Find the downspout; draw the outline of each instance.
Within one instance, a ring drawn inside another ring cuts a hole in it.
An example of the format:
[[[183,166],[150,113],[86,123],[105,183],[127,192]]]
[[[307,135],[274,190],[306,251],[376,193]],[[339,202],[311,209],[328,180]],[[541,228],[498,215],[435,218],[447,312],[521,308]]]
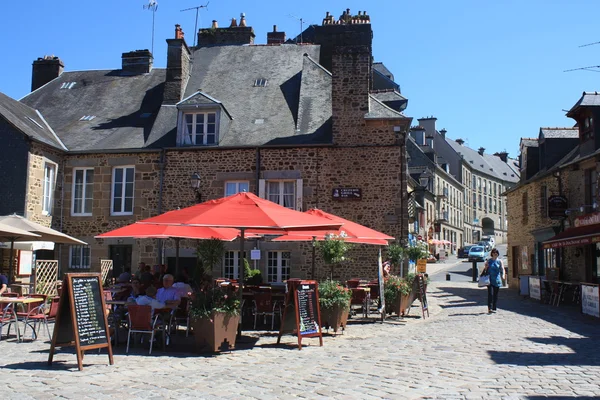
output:
[[[255,164],[256,172],[255,193],[258,197],[259,195],[260,173],[261,160],[261,156],[260,149],[258,146],[256,149]]]
[[[159,171],[159,193],[157,207],[157,215],[160,215],[162,212],[162,202],[164,182],[164,170],[166,159],[166,152],[164,148],[160,152]],[[158,264],[164,264],[164,248],[163,250],[164,243],[162,239],[157,239],[158,252],[157,256],[158,260]]]
[[[65,185],[65,173],[66,161],[63,157],[62,163],[61,180],[61,194],[60,221],[59,228],[60,232],[63,232],[64,201]],[[62,250],[63,246],[62,243],[59,247],[58,277],[56,278],[61,279]]]

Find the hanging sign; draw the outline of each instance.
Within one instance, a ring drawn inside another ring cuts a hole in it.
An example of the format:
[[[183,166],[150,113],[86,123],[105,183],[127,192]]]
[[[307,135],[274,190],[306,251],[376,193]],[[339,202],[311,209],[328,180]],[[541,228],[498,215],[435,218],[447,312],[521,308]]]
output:
[[[552,219],[558,219],[566,217],[566,213],[565,213],[568,208],[568,199],[564,196],[553,195],[548,198],[548,217]]]

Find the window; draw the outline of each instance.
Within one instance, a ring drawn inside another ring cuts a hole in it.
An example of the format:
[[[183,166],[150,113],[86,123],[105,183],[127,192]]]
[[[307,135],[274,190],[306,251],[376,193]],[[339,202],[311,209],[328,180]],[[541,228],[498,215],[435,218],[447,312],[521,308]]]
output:
[[[90,269],[90,246],[84,246],[78,245],[76,246],[70,246],[70,268],[75,269]]]
[[[134,166],[128,166],[126,167],[117,167],[113,169],[113,185],[111,205],[111,215],[129,215],[133,214],[134,186]]]
[[[287,208],[295,209],[295,181],[266,181],[267,199],[273,202],[283,206]]]
[[[482,196],[483,195],[479,194],[478,199],[478,207],[481,211],[482,207]]]
[[[282,282],[290,278],[291,262],[290,264],[291,256],[291,251],[269,251],[267,257],[267,282],[273,283],[274,282]]]
[[[497,185],[495,182],[493,185],[493,192],[494,196],[497,196]]]
[[[481,186],[482,186],[481,182],[481,178],[479,176],[477,179],[477,187],[478,191],[481,191]]]
[[[50,215],[52,210],[54,194],[54,190],[56,177],[56,165],[48,163],[46,163],[44,167],[43,197],[42,204],[42,213],[46,215]]]
[[[487,191],[486,180],[483,180],[483,193],[486,194],[487,194]]]
[[[472,198],[472,207],[475,208],[477,204],[477,194],[475,193],[473,193]]]
[[[239,257],[240,251],[226,251],[224,257],[223,272],[223,276],[228,279],[239,279]],[[246,257],[246,252],[244,252],[244,257]]]
[[[85,215],[92,216],[93,185],[94,171],[92,167],[87,169],[75,169],[73,172],[72,205],[72,215]]]
[[[494,211],[492,212],[497,213],[497,202],[494,198],[493,203]]]
[[[229,196],[235,194],[243,192],[249,192],[249,182],[247,181],[229,181],[225,183],[225,196]]]
[[[266,87],[267,85],[268,80],[263,78],[260,78],[255,80],[254,85],[256,87]]]
[[[184,114],[184,119],[182,141],[183,145],[214,145],[217,141],[217,114],[213,112],[204,113]]]

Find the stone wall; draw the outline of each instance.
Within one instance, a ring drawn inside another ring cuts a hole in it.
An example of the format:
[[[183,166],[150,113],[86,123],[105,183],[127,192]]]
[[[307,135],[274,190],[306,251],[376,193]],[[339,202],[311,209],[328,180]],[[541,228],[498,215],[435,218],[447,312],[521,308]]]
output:
[[[30,148],[26,194],[26,217],[30,220],[52,228],[60,227],[60,218],[58,218],[61,212],[61,193],[63,174],[63,162],[64,153],[45,145],[33,141]],[[50,164],[54,166],[55,170],[55,190],[53,194],[53,200],[52,211],[48,213],[43,212],[44,171],[46,164]]]

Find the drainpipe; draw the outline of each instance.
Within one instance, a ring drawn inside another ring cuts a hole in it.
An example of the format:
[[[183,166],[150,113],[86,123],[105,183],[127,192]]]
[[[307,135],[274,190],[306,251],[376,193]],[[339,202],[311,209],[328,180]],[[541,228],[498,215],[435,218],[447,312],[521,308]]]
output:
[[[166,152],[164,148],[160,152],[159,171],[159,191],[157,209],[157,215],[160,215],[162,212],[162,202],[164,182],[164,169],[166,161]],[[157,239],[158,250],[158,254],[157,256],[158,260],[158,264],[164,264],[164,243],[162,239]]]
[[[256,193],[255,193],[258,197],[259,193],[260,172],[261,160],[261,156],[260,149],[258,146],[256,149],[255,163],[256,173],[256,180],[255,184],[256,190],[255,188]]]
[[[60,218],[60,222],[59,229],[61,233],[63,230],[64,203],[65,183],[65,173],[66,161],[63,157],[62,163],[61,184],[61,197]],[[56,278],[61,278],[62,251],[63,246],[62,243],[59,247],[58,277]]]

